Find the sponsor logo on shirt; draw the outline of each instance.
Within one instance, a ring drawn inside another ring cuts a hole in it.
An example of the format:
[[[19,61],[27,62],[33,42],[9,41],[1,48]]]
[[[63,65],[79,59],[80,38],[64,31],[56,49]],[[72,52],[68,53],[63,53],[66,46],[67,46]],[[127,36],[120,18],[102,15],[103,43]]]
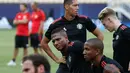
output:
[[[63,30],[67,31],[67,30],[64,26]]]

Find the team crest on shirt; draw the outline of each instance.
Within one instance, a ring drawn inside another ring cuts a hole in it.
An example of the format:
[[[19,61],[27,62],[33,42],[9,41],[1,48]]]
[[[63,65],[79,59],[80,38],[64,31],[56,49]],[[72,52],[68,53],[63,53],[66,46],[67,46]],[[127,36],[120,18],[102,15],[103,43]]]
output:
[[[23,19],[26,19],[26,15],[25,16],[24,14]]]
[[[83,27],[83,25],[79,23],[78,25],[77,23],[77,28],[80,29],[84,28]]]
[[[116,40],[119,39],[119,35],[117,35],[116,38]]]

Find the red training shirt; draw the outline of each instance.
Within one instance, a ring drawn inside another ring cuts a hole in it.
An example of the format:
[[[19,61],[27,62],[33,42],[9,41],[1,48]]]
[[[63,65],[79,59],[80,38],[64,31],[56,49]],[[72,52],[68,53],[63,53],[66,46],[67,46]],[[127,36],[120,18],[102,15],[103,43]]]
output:
[[[36,10],[38,11],[33,11],[31,17],[32,23],[32,27],[31,34],[39,33],[38,32],[40,26],[40,22],[42,21],[45,21],[45,13],[40,9]]]
[[[28,32],[28,23],[24,24],[18,24],[16,28],[16,35],[23,36],[28,36],[29,35]],[[20,12],[16,14],[15,19],[16,20],[22,20],[26,18],[28,20],[30,20],[30,13],[29,12],[23,13],[24,12]]]

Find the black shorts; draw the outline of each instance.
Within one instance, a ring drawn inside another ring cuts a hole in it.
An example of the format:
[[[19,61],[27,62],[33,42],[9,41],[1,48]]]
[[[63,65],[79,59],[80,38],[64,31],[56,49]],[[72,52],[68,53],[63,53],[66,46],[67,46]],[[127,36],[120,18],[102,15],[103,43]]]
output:
[[[40,47],[40,43],[42,38],[42,35],[35,34],[31,34],[30,37],[31,45],[33,48],[37,48]]]
[[[27,48],[29,46],[28,43],[28,36],[20,36],[16,35],[15,38],[15,48]]]

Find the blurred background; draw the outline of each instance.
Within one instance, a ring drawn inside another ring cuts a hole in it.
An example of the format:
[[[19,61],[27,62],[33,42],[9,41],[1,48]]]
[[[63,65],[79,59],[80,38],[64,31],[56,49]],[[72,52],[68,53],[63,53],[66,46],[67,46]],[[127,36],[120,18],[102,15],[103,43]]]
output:
[[[55,19],[63,15],[64,13],[63,4],[62,6],[63,0],[0,0],[0,29],[4,28],[8,28],[10,29],[14,27],[12,23],[12,21],[14,18],[16,13],[19,12],[19,3],[24,2],[24,3],[28,3],[28,4],[32,2],[35,1],[39,3],[39,7],[44,10],[44,11],[48,20],[49,17],[53,17],[51,18]],[[130,14],[130,0],[79,0],[80,5],[79,8],[79,14],[82,14],[88,16],[93,19],[94,23],[99,26],[99,28],[103,29],[100,25],[100,21],[97,20],[98,12],[99,14],[100,10],[107,6],[113,8],[116,12],[117,10],[117,14],[120,20],[127,25],[129,25],[130,23],[129,24]],[[31,13],[31,10],[30,5],[28,5],[29,9],[28,9]],[[45,27],[46,29],[49,24],[47,23]]]
[[[64,14],[63,1],[64,0],[0,0],[0,73],[22,73],[20,63],[21,63],[22,53],[22,49],[20,49],[20,53],[18,57],[16,63],[17,61],[17,66],[13,67],[9,67],[8,68],[7,63],[12,57],[13,52],[14,48],[14,44],[15,30],[16,32],[15,27],[12,22],[17,12],[19,12],[19,3],[24,2],[24,3],[28,3],[29,11],[30,12],[31,12],[31,8],[29,4],[34,1],[38,2],[39,4],[38,6],[45,12],[46,16],[46,21],[44,25],[45,30],[47,30],[48,26],[56,19],[63,15]],[[123,23],[129,26],[130,26],[130,0],[79,0],[80,5],[79,6],[79,14],[85,15],[90,17],[97,26],[101,29],[103,33],[105,38],[104,37],[104,41],[105,47],[104,54],[112,58],[112,51],[113,53],[112,46],[112,33],[107,32],[104,28],[101,23],[97,18],[100,11],[101,10],[105,7],[107,7],[107,6],[112,8],[116,11],[119,18],[122,22]],[[57,64],[48,57],[51,64],[51,69],[52,73],[56,73],[55,72],[58,66],[58,64]],[[50,43],[50,45],[53,51],[57,56],[61,56],[61,55],[52,45],[52,43]],[[88,33],[87,37],[90,38],[95,37],[89,33]],[[33,52],[32,48],[29,48],[29,53],[33,53]]]

